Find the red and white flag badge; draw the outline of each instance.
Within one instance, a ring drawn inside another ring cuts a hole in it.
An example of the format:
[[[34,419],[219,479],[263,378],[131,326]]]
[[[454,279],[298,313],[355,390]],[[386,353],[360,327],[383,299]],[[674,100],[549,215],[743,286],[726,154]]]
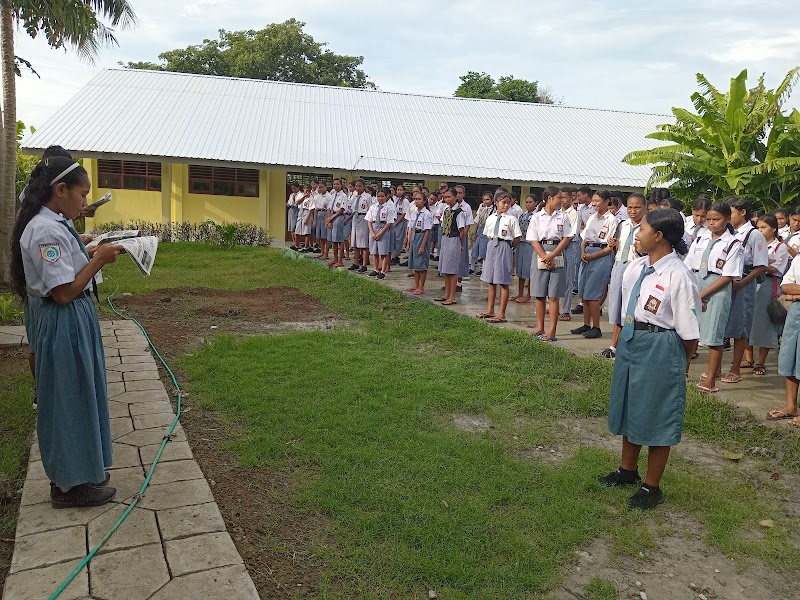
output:
[[[52,263],[56,263],[62,257],[62,252],[59,243],[50,243],[48,244],[41,244],[39,245],[42,258],[46,261]]]

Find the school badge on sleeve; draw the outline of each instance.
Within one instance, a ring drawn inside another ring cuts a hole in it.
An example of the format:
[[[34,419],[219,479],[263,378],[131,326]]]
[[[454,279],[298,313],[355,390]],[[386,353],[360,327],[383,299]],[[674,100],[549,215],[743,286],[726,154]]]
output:
[[[62,257],[62,252],[59,243],[51,243],[49,244],[41,244],[39,245],[42,258],[46,261],[50,263],[55,263]]]

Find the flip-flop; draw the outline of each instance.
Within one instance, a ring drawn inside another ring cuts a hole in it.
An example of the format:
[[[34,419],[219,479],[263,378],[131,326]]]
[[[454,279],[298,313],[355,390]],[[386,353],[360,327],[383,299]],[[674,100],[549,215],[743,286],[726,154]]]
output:
[[[426,293],[422,290],[415,290],[411,293],[416,296],[423,295]]]
[[[764,364],[759,363],[755,363],[753,366],[753,375],[756,376],[765,376],[767,373],[766,369]]]
[[[750,369],[754,368],[755,364],[752,362],[747,360],[743,360],[740,364],[740,369]]]
[[[729,373],[719,379],[722,383],[731,383],[733,384],[738,383],[742,380],[742,377],[731,373]]]
[[[507,320],[498,318],[494,317],[496,318],[489,318],[485,321],[488,323],[497,324],[503,323],[507,323]]]
[[[795,418],[793,419],[788,421],[788,424],[792,426],[800,428],[800,418]]]
[[[531,299],[530,298],[521,300],[518,298],[514,300],[514,302],[522,304],[527,303],[531,303]]]
[[[539,334],[541,335],[536,335],[535,338],[541,341],[546,342],[552,342],[557,341],[557,338],[551,338],[545,334]]]
[[[713,387],[715,388],[710,388],[701,384],[697,384],[697,388],[701,393],[710,394],[714,394],[719,392],[721,388]]]
[[[433,299],[433,300],[437,302],[443,302],[447,300],[447,298],[445,297],[437,297]]]
[[[455,301],[443,301],[441,304],[444,306],[448,306],[457,304],[457,302]]]
[[[483,313],[478,313],[480,314],[476,314],[476,318],[481,319],[483,319],[494,318],[495,314]]]
[[[777,421],[782,420],[793,419],[797,417],[798,415],[787,414],[780,410],[774,410],[767,413],[767,420],[772,421]]]
[[[558,320],[561,321],[571,321],[571,315],[562,313],[562,314],[559,315]]]
[[[405,288],[404,291],[408,292],[412,292],[416,290],[418,288],[412,287],[408,287],[410,288]]]

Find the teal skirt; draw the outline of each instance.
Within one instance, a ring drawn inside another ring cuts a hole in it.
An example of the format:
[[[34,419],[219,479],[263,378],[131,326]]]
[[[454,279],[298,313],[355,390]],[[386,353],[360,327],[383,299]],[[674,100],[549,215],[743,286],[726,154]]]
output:
[[[24,313],[24,320],[26,335],[28,339],[29,353],[35,353],[36,337],[36,329],[39,311],[43,303],[42,297],[28,295],[23,307]]]
[[[629,342],[620,338],[614,363],[608,419],[610,433],[626,436],[632,444],[647,446],[674,446],[681,441],[686,399],[686,354],[681,340],[675,331],[655,333],[637,329]]]
[[[788,312],[783,331],[780,347],[778,362],[778,372],[780,376],[800,378],[800,301],[791,302]]]
[[[103,344],[96,309],[90,297],[84,295],[63,306],[46,301],[40,307],[36,333],[37,433],[44,469],[49,479],[63,490],[85,483],[102,483],[105,478],[105,469],[112,465],[112,450]]]
[[[730,283],[723,288],[707,298],[706,309],[698,314],[700,335],[699,342],[706,346],[722,346],[725,335],[725,331],[731,309],[732,299],[732,287]],[[696,282],[699,290],[703,290],[719,279],[720,275],[710,272],[705,280],[699,274],[695,273]]]

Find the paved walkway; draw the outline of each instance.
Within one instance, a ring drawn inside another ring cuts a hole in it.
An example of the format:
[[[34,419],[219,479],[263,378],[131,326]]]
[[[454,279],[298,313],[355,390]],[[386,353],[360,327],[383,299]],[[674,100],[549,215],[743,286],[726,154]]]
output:
[[[258,594],[229,535],[210,488],[194,458],[181,426],[167,445],[148,488],[138,505],[90,563],[58,597],[62,600],[88,599],[121,600],[195,600],[201,597],[230,600],[258,599]],[[13,559],[3,596],[3,600],[41,600],[49,597],[118,519],[130,499],[140,488],[174,414],[146,340],[136,325],[129,321],[101,322],[105,346],[114,459],[110,484],[119,490],[115,502],[103,507],[53,510],[49,500],[49,482],[43,469],[36,442],[32,446],[29,467],[21,501]],[[18,331],[0,332],[14,337]]]

